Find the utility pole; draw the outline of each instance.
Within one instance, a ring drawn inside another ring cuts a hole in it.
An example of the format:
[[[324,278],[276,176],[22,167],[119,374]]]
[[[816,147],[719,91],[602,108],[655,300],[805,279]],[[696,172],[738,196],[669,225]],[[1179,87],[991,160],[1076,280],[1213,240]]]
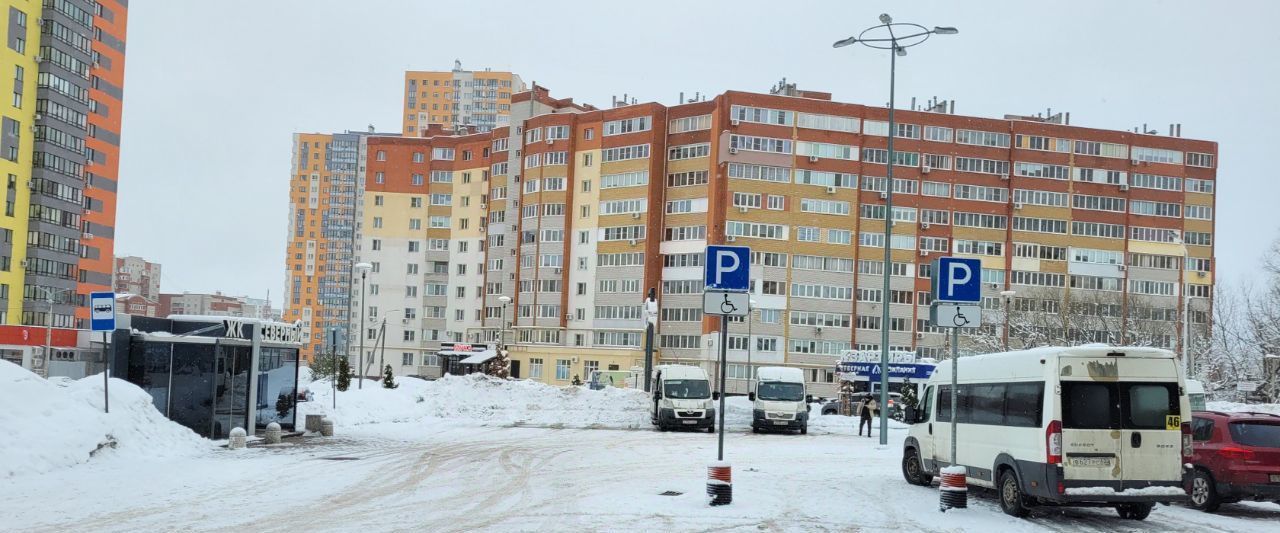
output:
[[[643,389],[646,393],[650,392],[651,386],[650,380],[653,371],[654,337],[655,329],[658,316],[658,310],[656,298],[656,288],[649,288],[648,295],[644,303],[644,308],[646,316],[646,343],[644,373],[642,378],[643,382]]]

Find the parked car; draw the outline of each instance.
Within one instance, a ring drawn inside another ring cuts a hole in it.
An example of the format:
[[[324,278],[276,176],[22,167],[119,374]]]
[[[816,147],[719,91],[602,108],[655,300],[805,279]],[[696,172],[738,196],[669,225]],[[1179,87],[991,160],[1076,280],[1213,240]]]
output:
[[[903,421],[903,405],[901,399],[901,394],[896,392],[891,392],[889,395],[888,412],[890,417],[895,420]],[[839,414],[840,399],[833,399],[822,405],[821,414],[826,415],[832,415]],[[867,394],[865,393],[855,394],[853,402],[854,406]],[[879,396],[875,394],[875,399],[879,402]],[[851,415],[856,416],[857,412]]]
[[[1280,416],[1274,414],[1242,412],[1197,411],[1192,422],[1193,455],[1191,462],[1195,470],[1188,484],[1191,506],[1207,512],[1214,512],[1223,503],[1233,503],[1241,500],[1272,501],[1280,503]]]

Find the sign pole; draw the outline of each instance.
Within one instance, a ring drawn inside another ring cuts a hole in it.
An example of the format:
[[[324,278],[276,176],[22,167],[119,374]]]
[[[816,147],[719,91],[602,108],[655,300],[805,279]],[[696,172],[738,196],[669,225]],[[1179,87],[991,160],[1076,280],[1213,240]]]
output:
[[[952,369],[950,397],[951,407],[950,419],[951,431],[950,454],[951,465],[958,465],[957,456],[957,400],[958,378],[958,336],[960,327],[952,327]]]
[[[718,457],[719,462],[724,460],[725,416],[725,392],[727,368],[727,342],[728,336],[727,332],[728,316],[721,314],[721,320],[719,354],[720,361],[719,384],[719,414],[718,428],[719,430]]]
[[[104,412],[109,414],[109,372],[110,366],[108,344],[108,334],[105,330],[103,333],[103,337],[104,385]]]

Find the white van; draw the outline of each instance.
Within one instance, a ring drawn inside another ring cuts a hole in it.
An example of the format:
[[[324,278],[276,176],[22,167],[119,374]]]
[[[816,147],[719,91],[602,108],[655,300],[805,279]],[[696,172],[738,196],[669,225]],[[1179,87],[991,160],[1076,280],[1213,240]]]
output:
[[[799,368],[777,367],[762,367],[758,369],[754,388],[748,395],[753,404],[752,430],[757,433],[768,430],[797,430],[802,434],[807,434],[807,426],[810,397],[806,395],[803,371]]]
[[[1188,400],[1192,411],[1207,411],[1205,392],[1202,383],[1197,380],[1186,379],[1186,388],[1188,396]]]
[[[681,428],[707,429],[710,433],[715,431],[715,408],[713,400],[719,398],[719,393],[711,393],[709,380],[707,374],[701,367],[686,365],[660,365],[655,368],[652,385],[653,408],[650,421],[662,431]]]
[[[966,467],[968,484],[996,489],[1004,512],[1023,517],[1033,505],[1114,506],[1123,518],[1145,519],[1155,502],[1185,501],[1183,464],[1191,458],[1190,412],[1181,369],[1169,350],[1093,345],[1080,347],[1052,347],[960,358],[957,394],[957,462],[951,459],[951,362],[941,362],[929,380],[918,408],[905,416],[911,426],[904,444],[903,475],[910,484],[928,485],[939,470],[954,463]]]

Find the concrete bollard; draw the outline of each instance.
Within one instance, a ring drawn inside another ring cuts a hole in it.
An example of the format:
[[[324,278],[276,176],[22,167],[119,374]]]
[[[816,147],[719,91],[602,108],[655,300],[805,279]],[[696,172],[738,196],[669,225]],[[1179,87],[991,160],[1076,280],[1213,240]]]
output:
[[[246,435],[246,431],[242,428],[236,427],[231,430],[229,437],[229,449],[241,449],[246,447],[247,438]]]
[[[321,428],[321,421],[324,415],[314,414],[308,414],[305,418],[305,430],[308,432],[319,432]]]
[[[333,436],[334,432],[334,427],[333,422],[328,418],[326,417],[321,420],[320,427],[320,435],[327,437]]]
[[[267,444],[277,444],[281,442],[282,432],[280,425],[277,423],[273,422],[268,424],[265,431],[264,437]]]

